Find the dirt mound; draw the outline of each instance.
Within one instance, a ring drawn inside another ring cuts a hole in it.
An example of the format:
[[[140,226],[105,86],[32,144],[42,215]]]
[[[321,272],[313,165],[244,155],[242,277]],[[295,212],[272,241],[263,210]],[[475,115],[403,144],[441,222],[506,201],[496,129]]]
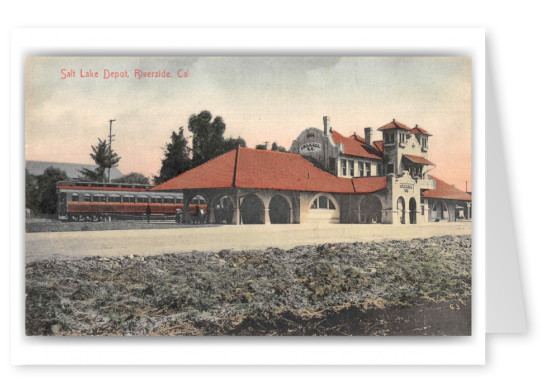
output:
[[[469,236],[446,236],[416,240],[300,246],[286,251],[277,248],[249,251],[196,252],[145,257],[130,255],[122,257],[90,257],[78,260],[43,260],[26,264],[26,330],[28,335],[403,335],[426,335],[465,335],[470,333],[471,259],[471,240]]]

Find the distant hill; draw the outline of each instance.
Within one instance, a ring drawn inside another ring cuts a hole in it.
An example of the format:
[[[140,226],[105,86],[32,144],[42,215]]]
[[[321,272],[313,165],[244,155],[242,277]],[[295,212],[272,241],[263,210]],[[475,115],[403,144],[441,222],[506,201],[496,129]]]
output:
[[[48,167],[53,167],[65,171],[68,177],[72,179],[77,179],[81,175],[79,171],[85,169],[95,170],[96,166],[91,164],[68,163],[52,162],[39,161],[28,160],[26,163],[26,168],[30,174],[37,176],[43,174]],[[124,175],[116,168],[111,168],[110,179],[118,179]]]

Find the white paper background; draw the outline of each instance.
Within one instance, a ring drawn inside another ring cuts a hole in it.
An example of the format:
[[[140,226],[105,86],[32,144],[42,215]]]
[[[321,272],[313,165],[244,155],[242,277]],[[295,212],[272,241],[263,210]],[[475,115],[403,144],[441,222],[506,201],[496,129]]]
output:
[[[5,316],[0,324],[3,337],[3,381],[9,389],[91,389],[104,388],[146,389],[167,387],[240,389],[293,387],[300,388],[342,389],[367,386],[389,389],[440,389],[444,387],[449,390],[530,388],[537,384],[547,384],[547,349],[549,345],[548,277],[551,271],[548,260],[548,221],[551,216],[548,208],[536,208],[537,195],[549,190],[550,184],[541,178],[547,165],[546,140],[550,130],[545,124],[550,83],[547,38],[551,33],[545,6],[535,1],[516,3],[465,1],[451,5],[437,1],[367,3],[361,6],[345,1],[325,6],[319,3],[300,5],[296,2],[280,2],[269,7],[262,3],[250,2],[245,12],[237,8],[237,2],[209,2],[206,10],[200,13],[194,5],[182,4],[178,7],[168,7],[161,1],[148,8],[97,1],[89,9],[77,8],[74,2],[12,3],[5,6],[1,16],[4,47],[0,70],[5,86],[9,83],[8,35],[11,26],[161,26],[238,25],[259,26],[366,26],[387,27],[408,26],[419,27],[470,26],[487,28],[487,40],[491,53],[504,137],[505,154],[516,163],[510,165],[511,194],[514,207],[512,211],[519,239],[520,267],[527,307],[529,334],[522,336],[489,336],[488,341],[488,363],[487,367],[315,368],[191,368],[69,368],[63,367],[21,368],[9,367],[8,344],[9,318]],[[9,254],[5,252],[2,272],[3,314],[8,314],[9,279],[8,264]],[[9,93],[5,87],[2,91],[4,129],[9,129]],[[8,150],[5,142],[1,162],[8,167]],[[5,221],[3,243],[7,249],[9,229]],[[3,206],[7,201],[7,193],[2,193]]]
[[[22,299],[24,290],[23,256],[16,245],[12,246],[12,295],[13,301],[11,358],[15,364],[93,364],[97,365],[118,364],[142,364],[151,365],[174,364],[252,365],[259,364],[278,365],[431,364],[484,364],[485,315],[484,278],[484,123],[484,33],[482,29],[448,29],[444,30],[416,29],[341,30],[215,29],[150,29],[118,30],[114,29],[46,30],[25,29],[13,31],[13,74],[17,88],[22,81],[24,56],[37,53],[90,54],[100,55],[106,51],[123,54],[171,51],[177,53],[188,52],[216,53],[227,48],[244,53],[261,54],[274,50],[279,53],[294,53],[313,54],[322,52],[373,55],[388,54],[471,55],[473,63],[473,154],[476,168],[473,174],[473,215],[478,216],[473,221],[473,268],[472,337],[422,338],[215,338],[30,338],[24,335],[24,304]],[[23,231],[16,223],[23,209],[22,195],[16,192],[16,186],[12,186],[13,195],[12,224],[15,234]],[[19,89],[14,87],[12,102],[20,103],[20,113],[23,107],[23,95]],[[23,122],[21,116],[13,115],[12,130],[23,129]],[[12,151],[22,151],[17,138],[13,138]],[[177,43],[165,43],[170,37],[178,37]],[[309,41],[312,33],[319,39],[316,43]],[[23,178],[23,172],[17,173],[11,179]]]

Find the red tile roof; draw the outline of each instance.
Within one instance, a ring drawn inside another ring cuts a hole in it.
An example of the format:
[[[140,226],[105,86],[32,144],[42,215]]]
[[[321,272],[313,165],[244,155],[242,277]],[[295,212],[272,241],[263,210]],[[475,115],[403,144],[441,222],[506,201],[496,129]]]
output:
[[[343,193],[353,193],[354,190],[350,179],[340,178],[318,168],[298,154],[286,153],[246,148],[239,148],[238,153],[235,186],[241,188],[248,188],[269,189],[324,192]]]
[[[432,134],[417,125],[415,125],[415,126],[411,131],[412,134],[416,134],[420,133],[428,136],[432,136]]]
[[[356,156],[366,158],[377,160],[382,160],[382,154],[375,149],[369,148],[365,145],[365,139],[359,136],[355,135],[348,137],[343,136],[337,131],[333,130],[332,134],[333,140],[336,144],[341,143],[344,148],[344,154],[352,156]]]
[[[153,188],[153,190],[173,190],[182,189],[219,188],[233,187],[234,171],[236,156],[236,150],[233,150],[217,157],[207,162],[161,184]]]
[[[375,149],[381,153],[381,157],[384,152],[383,141],[384,140],[376,140],[378,141],[374,141],[372,144]]]
[[[393,121],[377,129],[380,131],[384,130],[397,129],[401,129],[411,131],[412,129],[406,125],[403,124],[393,119]]]
[[[360,177],[352,179],[354,187],[356,193],[372,193],[381,190],[385,188],[387,183],[386,177]]]
[[[430,165],[435,166],[435,164],[434,164],[425,158],[421,156],[411,155],[407,154],[403,154],[404,157],[415,163],[423,164],[426,165]]]
[[[430,177],[436,182],[436,188],[433,190],[425,190],[423,193],[423,197],[430,198],[450,199],[455,200],[471,201],[472,199],[471,195],[458,189],[455,187],[433,176]]]
[[[215,158],[164,183],[157,186],[152,190],[166,190],[233,187],[244,188],[307,191],[340,193],[354,193],[354,188],[351,179],[337,177],[316,167],[300,155],[296,154],[253,149],[240,148]]]

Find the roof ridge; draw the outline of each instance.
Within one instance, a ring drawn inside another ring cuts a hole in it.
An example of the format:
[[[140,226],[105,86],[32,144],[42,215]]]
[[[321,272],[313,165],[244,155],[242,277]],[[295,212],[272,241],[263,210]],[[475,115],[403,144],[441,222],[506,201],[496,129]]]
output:
[[[241,148],[242,147],[238,145],[238,148],[236,149],[235,156],[233,175],[232,187],[236,187],[237,173],[237,169],[239,152],[239,148]]]

